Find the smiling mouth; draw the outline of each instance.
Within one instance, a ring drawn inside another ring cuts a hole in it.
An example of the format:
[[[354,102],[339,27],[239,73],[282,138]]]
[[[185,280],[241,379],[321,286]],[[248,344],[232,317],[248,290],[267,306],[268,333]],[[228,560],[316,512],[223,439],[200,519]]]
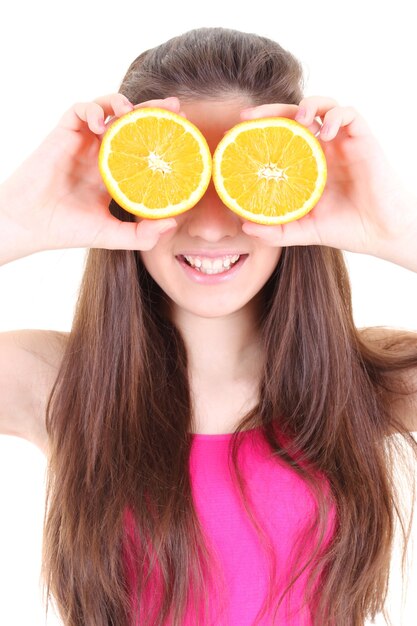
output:
[[[235,255],[228,255],[222,258],[212,259],[193,257],[182,255],[178,255],[177,258],[185,264],[200,273],[209,275],[226,273],[232,269],[236,265],[243,261],[249,254],[237,254]]]

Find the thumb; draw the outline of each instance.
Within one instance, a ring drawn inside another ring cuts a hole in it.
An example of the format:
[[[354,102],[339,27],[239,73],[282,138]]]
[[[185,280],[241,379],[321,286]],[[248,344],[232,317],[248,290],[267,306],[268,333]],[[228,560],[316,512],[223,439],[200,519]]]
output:
[[[273,246],[282,247],[309,245],[324,245],[314,225],[314,219],[311,219],[310,214],[308,214],[297,220],[278,225],[264,225],[248,221],[243,223],[242,230],[249,235],[261,239],[265,244]]]
[[[90,247],[124,250],[149,250],[156,245],[161,235],[177,226],[177,222],[173,218],[166,219],[150,220],[144,219],[139,222],[123,222],[112,216],[105,228],[101,230]]]

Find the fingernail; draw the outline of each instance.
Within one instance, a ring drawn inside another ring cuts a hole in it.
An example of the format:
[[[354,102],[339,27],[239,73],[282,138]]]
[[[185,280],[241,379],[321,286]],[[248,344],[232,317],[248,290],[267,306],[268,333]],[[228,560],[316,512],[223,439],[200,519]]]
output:
[[[297,113],[295,117],[296,120],[298,121],[302,121],[306,119],[306,111],[304,108],[300,108]]]
[[[247,108],[241,111],[241,116],[250,116],[253,112],[255,108],[256,107],[249,107],[251,108]]]
[[[242,225],[242,230],[248,235],[253,237],[258,238],[257,233],[258,232],[256,226],[251,226],[253,225],[249,224],[246,223]]]
[[[177,225],[176,221],[172,220],[161,227],[160,231],[159,229],[160,234],[164,233],[175,228]]]

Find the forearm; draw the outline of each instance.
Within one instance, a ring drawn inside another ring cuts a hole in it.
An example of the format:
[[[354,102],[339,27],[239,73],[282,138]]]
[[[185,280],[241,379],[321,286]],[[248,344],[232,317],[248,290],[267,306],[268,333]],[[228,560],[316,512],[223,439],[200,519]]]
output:
[[[412,197],[410,201],[415,210],[413,212],[416,217],[414,223],[409,226],[404,234],[392,236],[391,238],[380,242],[374,255],[378,257],[396,264],[417,273],[417,198]]]
[[[386,245],[376,256],[405,268],[409,270],[417,273],[417,230],[415,234],[398,240]]]
[[[5,186],[1,184],[0,189],[0,266],[34,253],[40,250],[35,240],[33,233],[28,229],[20,225],[9,216],[12,209],[12,204]]]

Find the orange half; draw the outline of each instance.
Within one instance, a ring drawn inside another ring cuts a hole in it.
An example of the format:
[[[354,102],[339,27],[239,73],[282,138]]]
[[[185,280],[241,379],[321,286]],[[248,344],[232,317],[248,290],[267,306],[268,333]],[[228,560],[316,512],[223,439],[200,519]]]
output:
[[[153,219],[170,217],[182,213],[195,205],[204,194],[211,180],[212,162],[210,149],[204,136],[196,126],[180,115],[164,109],[150,107],[136,109],[116,120],[103,136],[98,158],[99,169],[104,182],[112,198],[127,211],[144,218]]]
[[[228,131],[218,145],[213,156],[213,181],[219,196],[228,207],[245,219],[267,225],[281,224],[295,220],[307,214],[315,205],[322,195],[327,179],[327,168],[325,156],[318,140],[307,128],[292,119],[276,117],[251,120],[238,124]]]

